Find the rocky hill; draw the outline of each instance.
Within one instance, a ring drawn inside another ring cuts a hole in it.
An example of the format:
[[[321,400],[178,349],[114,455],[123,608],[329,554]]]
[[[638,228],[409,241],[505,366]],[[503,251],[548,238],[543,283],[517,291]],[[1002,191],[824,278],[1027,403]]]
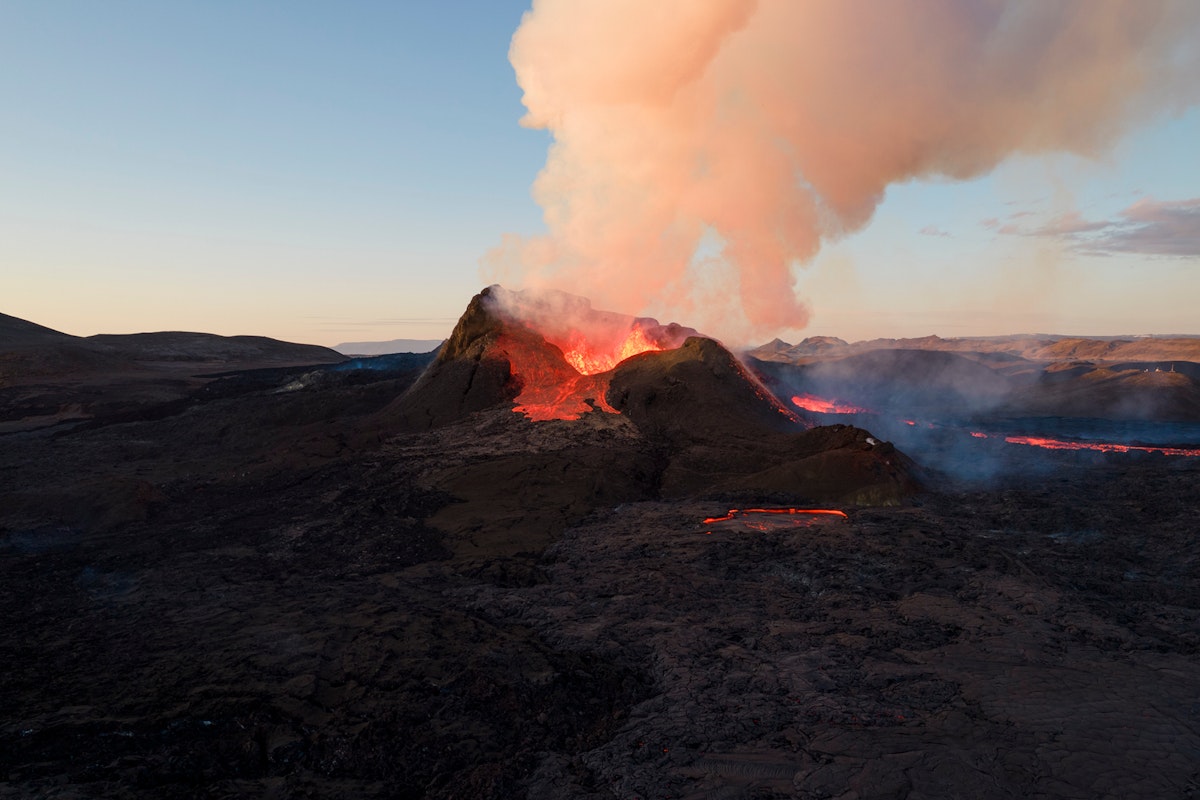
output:
[[[218,374],[232,371],[338,363],[346,357],[328,348],[252,336],[221,336],[207,333],[167,332],[75,337],[12,316],[0,315],[0,433],[30,429],[181,400]]]

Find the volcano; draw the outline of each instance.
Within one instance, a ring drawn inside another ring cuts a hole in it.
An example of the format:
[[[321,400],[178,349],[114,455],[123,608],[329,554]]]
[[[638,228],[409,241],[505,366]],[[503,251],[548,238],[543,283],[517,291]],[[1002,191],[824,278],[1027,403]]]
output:
[[[514,292],[492,285],[473,298],[441,352],[418,381],[384,413],[389,425],[412,431],[461,426],[483,411],[510,410],[519,424],[505,425],[506,432],[526,430],[528,426],[555,425],[556,431],[614,425],[628,430],[640,456],[656,464],[650,495],[680,497],[729,492],[779,495],[801,502],[895,504],[919,489],[915,466],[903,454],[861,429],[842,425],[810,429],[776,399],[722,344],[682,325],[594,310],[586,299],[563,293]]]
[[[585,298],[561,292],[511,292],[497,285],[486,288],[473,298],[429,370],[396,407],[409,426],[436,427],[462,419],[465,415],[512,401],[519,412],[533,420],[574,420],[596,408],[615,414],[604,398],[614,365],[638,353],[676,348],[697,331],[677,325],[660,325],[657,320],[596,311]]]
[[[984,417],[977,427],[884,426],[894,409],[845,409],[815,381],[789,386],[782,378],[831,375],[765,370],[688,327],[595,310],[584,298],[489,288],[473,299],[441,352],[346,360],[321,348],[171,332],[96,343],[0,316],[0,420],[16,423],[0,442],[0,658],[7,670],[0,684],[0,797],[189,797],[215,786],[222,795],[505,800],[512,797],[979,796],[1095,796],[1099,774],[1115,796],[1180,797],[1194,784],[1200,561],[1195,525],[1200,460],[1132,446],[1103,453],[1028,444],[1075,445],[1058,420],[1047,430]],[[973,375],[988,362],[1005,378],[1026,370],[1021,361],[902,357],[892,395],[915,403],[921,382]],[[913,446],[920,431],[980,464],[1004,467],[957,483]],[[86,420],[46,420],[77,385],[91,392]],[[49,399],[40,420],[11,419],[34,390]],[[855,360],[831,377],[864,374],[887,400],[872,360]],[[913,463],[879,436],[891,436],[924,465],[921,496]],[[1137,374],[1177,382],[1188,365]]]

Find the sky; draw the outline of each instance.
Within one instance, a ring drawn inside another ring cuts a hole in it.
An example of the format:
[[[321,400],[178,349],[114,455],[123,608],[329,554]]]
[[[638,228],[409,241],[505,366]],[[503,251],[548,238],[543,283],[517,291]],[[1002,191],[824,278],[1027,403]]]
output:
[[[164,330],[260,335],[315,344],[446,336],[472,295],[496,277],[485,257],[507,236],[541,237],[548,226],[531,191],[556,132],[519,125],[526,111],[508,51],[527,2],[353,2],[0,0],[0,311],[76,335]],[[809,262],[790,264],[798,298],[811,314],[806,326],[770,331],[791,342],[812,334],[855,339],[928,335],[959,336],[1043,332],[1088,335],[1200,333],[1200,108],[1164,108],[1138,122],[1095,158],[1058,154],[1010,157],[973,180],[913,179],[891,184],[867,224],[828,241]],[[637,308],[613,308],[691,324],[668,301],[651,297]]]

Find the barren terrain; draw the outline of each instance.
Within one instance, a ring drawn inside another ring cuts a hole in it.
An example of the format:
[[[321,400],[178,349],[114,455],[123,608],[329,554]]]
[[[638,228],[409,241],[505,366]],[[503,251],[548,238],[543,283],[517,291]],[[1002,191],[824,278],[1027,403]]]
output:
[[[761,372],[774,378],[778,386],[834,398],[875,411],[913,414],[1060,417],[1182,422],[1200,422],[1200,337],[1135,337],[1096,339],[1053,336],[1021,336],[944,339],[934,336],[915,339],[881,339],[850,343],[829,337],[813,337],[795,345],[777,340],[747,352],[746,357]]]
[[[849,516],[703,522],[734,507],[805,504],[805,488],[749,489],[764,477],[728,454],[761,452],[795,476],[809,460],[745,438],[715,444],[664,422],[690,413],[684,386],[718,361],[644,360],[613,379],[629,412],[533,423],[502,402],[425,430],[404,424],[396,405],[425,362],[400,360],[378,370],[255,371],[203,383],[178,404],[0,436],[0,661],[0,797],[97,797],[703,798],[1186,797],[1200,784],[1200,543],[1200,459],[1156,455],[1056,452],[996,444],[979,451],[994,461],[984,481],[920,469],[921,490],[890,506],[838,504]],[[820,438],[853,483],[883,452],[847,427]]]

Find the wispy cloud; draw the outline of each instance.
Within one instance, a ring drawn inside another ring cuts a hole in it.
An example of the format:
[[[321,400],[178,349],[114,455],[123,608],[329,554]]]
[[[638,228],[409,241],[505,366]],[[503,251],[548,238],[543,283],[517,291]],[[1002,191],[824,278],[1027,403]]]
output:
[[[922,235],[941,237],[948,238],[952,238],[952,234],[934,225],[928,225],[918,231]]]
[[[1003,225],[996,219],[983,220],[982,225],[1004,234],[1058,239],[1079,252],[1095,255],[1109,255],[1121,253],[1190,258],[1200,257],[1200,197],[1175,201],[1157,201],[1152,198],[1142,199],[1121,211],[1114,219],[1090,220],[1073,211],[1052,217],[1040,225],[1029,226],[1013,221],[1020,216],[1030,216],[1023,212],[1013,215]]]
[[[1200,257],[1200,198],[1171,202],[1158,202],[1149,198],[1137,202],[1121,213],[1126,223],[1103,236],[1101,244],[1109,251],[1190,257]]]
[[[1000,233],[1036,236],[1065,237],[1069,238],[1102,231],[1114,223],[1103,221],[1089,221],[1083,218],[1078,212],[1073,211],[1057,215],[1053,217],[1043,225],[1032,229],[1025,229],[1016,223],[1010,223],[1000,228]]]

